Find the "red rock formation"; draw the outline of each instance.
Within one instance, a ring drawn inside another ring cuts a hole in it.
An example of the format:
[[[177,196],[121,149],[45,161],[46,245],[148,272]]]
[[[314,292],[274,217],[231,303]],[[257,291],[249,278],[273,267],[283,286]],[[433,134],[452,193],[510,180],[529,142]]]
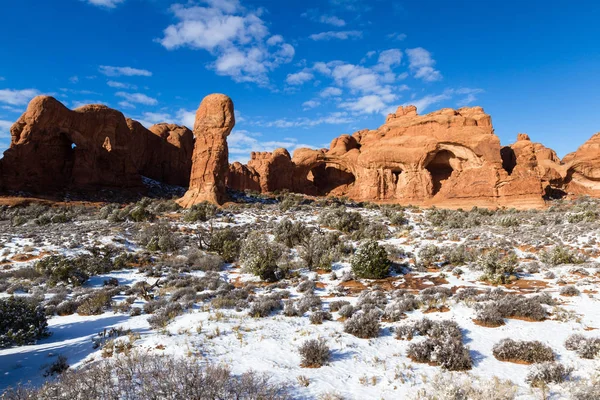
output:
[[[197,111],[194,127],[194,133],[196,140],[193,154],[191,179],[188,191],[178,202],[184,207],[189,207],[200,202],[207,201],[217,204],[223,204],[226,200],[226,181],[229,171],[227,138],[235,124],[233,104],[230,98],[222,94],[211,94],[203,99]]]
[[[596,197],[600,197],[600,132],[594,135],[574,152],[566,155],[563,159],[563,163],[567,171],[565,182],[565,189],[568,193],[582,195],[588,195]]]
[[[48,193],[71,189],[95,190],[102,187],[125,188],[141,188],[141,175],[164,182],[176,184],[187,184],[191,167],[191,151],[193,139],[188,129],[173,125],[153,127],[154,131],[149,131],[136,122],[125,118],[120,112],[101,105],[90,105],[70,110],[54,98],[47,96],[38,96],[31,101],[26,111],[11,128],[11,145],[0,161],[1,187],[6,190],[39,193]]]
[[[251,167],[244,165],[239,162],[235,162],[229,165],[229,170],[226,185],[231,188],[235,188],[240,191],[250,191],[261,192],[260,181],[260,175]]]
[[[357,200],[372,200],[429,205],[436,204],[454,207],[475,205],[488,206],[510,205],[527,207],[543,205],[544,188],[540,173],[547,175],[547,181],[553,180],[555,171],[550,168],[557,158],[554,153],[537,144],[532,144],[524,134],[516,147],[501,148],[499,139],[494,133],[490,118],[481,107],[466,107],[458,110],[444,109],[420,116],[414,106],[398,107],[396,113],[388,115],[386,123],[376,130],[361,130],[351,135],[343,135],[333,140],[328,150],[297,149],[290,161],[282,149],[272,153],[254,153],[248,166],[258,173],[261,190],[265,192],[281,189],[312,195],[345,195]],[[548,162],[547,169],[541,168],[539,159]]]

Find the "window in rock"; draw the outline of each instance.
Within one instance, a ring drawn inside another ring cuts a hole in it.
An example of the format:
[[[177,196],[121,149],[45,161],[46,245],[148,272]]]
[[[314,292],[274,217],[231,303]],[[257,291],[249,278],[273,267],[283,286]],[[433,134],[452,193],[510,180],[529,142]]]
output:
[[[443,184],[451,175],[453,171],[451,164],[451,160],[455,158],[454,154],[447,150],[442,150],[437,153],[431,161],[427,164],[426,168],[431,175],[433,186],[433,190],[432,194],[435,196],[440,190]]]

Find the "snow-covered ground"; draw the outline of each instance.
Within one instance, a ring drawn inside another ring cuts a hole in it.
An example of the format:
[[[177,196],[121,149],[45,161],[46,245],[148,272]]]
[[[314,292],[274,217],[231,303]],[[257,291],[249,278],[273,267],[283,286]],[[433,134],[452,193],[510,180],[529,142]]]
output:
[[[292,383],[293,398],[310,399],[334,394],[346,399],[390,399],[415,397],[421,388],[427,390],[434,375],[450,374],[438,366],[413,362],[406,354],[410,341],[395,339],[394,327],[424,318],[455,321],[461,328],[473,362],[471,371],[464,372],[471,378],[511,380],[518,387],[517,398],[540,398],[542,391],[531,387],[526,381],[530,365],[500,361],[492,353],[493,346],[505,337],[520,340],[538,340],[552,348],[558,362],[573,368],[569,382],[549,385],[545,393],[552,398],[569,398],[570,385],[590,378],[600,367],[598,359],[584,359],[564,347],[565,339],[575,332],[590,337],[600,337],[600,305],[598,301],[600,282],[600,223],[596,220],[577,221],[568,217],[596,207],[596,203],[589,205],[561,205],[548,211],[520,212],[481,216],[482,225],[449,226],[444,220],[433,225],[427,210],[411,208],[404,211],[409,224],[395,226],[380,208],[349,207],[347,212],[360,212],[363,220],[382,223],[389,232],[378,243],[404,254],[396,263],[403,265],[384,280],[340,280],[343,275],[351,272],[350,254],[333,263],[334,278],[329,271],[311,271],[303,265],[283,280],[284,284],[269,285],[240,268],[237,262],[229,263],[218,273],[221,279],[240,288],[251,285],[250,305],[261,296],[288,290],[290,299],[303,298],[296,285],[304,278],[317,281],[314,294],[320,297],[325,311],[333,301],[345,300],[357,306],[361,290],[381,290],[390,300],[394,289],[406,289],[418,296],[419,290],[436,285],[452,289],[454,293],[472,286],[482,292],[495,286],[480,280],[483,273],[477,260],[451,265],[443,254],[434,255],[431,265],[422,265],[426,245],[444,248],[496,249],[513,251],[518,260],[517,282],[502,286],[506,292],[530,297],[546,292],[558,303],[553,306],[545,305],[549,315],[541,322],[507,318],[504,325],[493,328],[480,326],[474,321],[477,311],[472,303],[451,298],[444,299],[442,311],[426,311],[426,306],[407,313],[402,321],[382,322],[378,338],[360,339],[344,331],[344,322],[337,312],[332,312],[333,318],[319,325],[311,324],[308,315],[288,317],[278,310],[261,319],[250,315],[249,308],[219,309],[211,304],[213,290],[198,292],[199,298],[161,329],[151,329],[146,312],[133,316],[110,307],[99,315],[51,315],[48,321],[51,335],[30,345],[0,349],[0,392],[19,383],[43,384],[45,369],[62,354],[73,369],[108,356],[102,345],[95,346],[99,333],[115,328],[131,331],[115,340],[130,342],[131,351],[191,357],[228,365],[236,375],[251,370],[272,374],[275,380]],[[176,255],[186,256],[192,248],[198,247],[202,230],[238,227],[244,231],[261,230],[273,237],[273,227],[286,218],[315,228],[319,226],[319,215],[329,209],[303,205],[284,211],[276,204],[240,207],[222,212],[204,222],[184,222],[185,211],[160,213],[159,220],[166,221],[185,240],[176,251],[150,251],[140,244],[138,230],[145,222],[109,222],[92,214],[66,223],[38,226],[31,222],[15,227],[8,221],[0,221],[0,268],[5,273],[27,268],[49,255],[72,257],[88,253],[91,246],[136,254],[149,254],[152,258],[141,266],[130,264],[126,268],[93,276],[83,285],[83,289],[100,289],[108,279],[115,278],[124,291],[112,298],[114,304],[127,299],[126,289],[140,282],[157,283],[151,296],[167,299],[178,288],[161,286],[160,280],[173,273],[183,276],[206,277],[208,273],[174,266],[150,273],[147,265],[169,266]],[[331,350],[331,361],[319,368],[302,368],[298,348],[305,340],[323,338]],[[47,300],[52,297],[43,281],[28,281],[24,288],[15,287],[16,280],[7,276],[0,297],[42,295]],[[540,261],[541,254],[558,245],[586,258],[584,263],[551,265]],[[558,292],[567,285],[574,285],[581,294],[567,297]],[[364,238],[353,240],[349,233],[341,239],[354,247],[359,246]],[[131,306],[143,308],[148,299],[138,294]],[[289,250],[292,263],[299,260],[301,245]],[[66,285],[70,299],[80,290]],[[324,231],[335,231],[329,226],[320,226]],[[506,218],[513,218],[515,222],[506,223]]]

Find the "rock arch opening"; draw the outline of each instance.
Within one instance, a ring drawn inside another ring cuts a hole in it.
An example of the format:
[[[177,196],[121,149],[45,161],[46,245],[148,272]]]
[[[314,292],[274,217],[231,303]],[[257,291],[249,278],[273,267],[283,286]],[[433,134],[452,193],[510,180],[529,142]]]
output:
[[[61,160],[62,162],[60,166],[60,177],[64,184],[70,183],[72,175],[74,163],[75,163],[76,145],[71,139],[69,135],[63,132],[59,135],[59,139],[57,142],[57,159]]]
[[[397,185],[401,174],[402,174],[402,170],[398,168],[395,168],[391,170],[392,176],[392,178],[394,185]]]
[[[503,169],[506,170],[509,175],[511,175],[517,163],[516,156],[514,151],[510,146],[506,146],[501,149],[500,154],[501,156]]]
[[[356,178],[352,172],[338,165],[322,163],[312,168],[308,173],[307,179],[313,183],[317,195],[327,195],[333,193],[342,192],[355,182]]]
[[[441,150],[435,154],[435,155],[426,166],[427,171],[430,173],[433,185],[432,194],[434,196],[440,191],[445,181],[451,176],[454,169],[451,164],[456,157],[453,153],[447,150]]]

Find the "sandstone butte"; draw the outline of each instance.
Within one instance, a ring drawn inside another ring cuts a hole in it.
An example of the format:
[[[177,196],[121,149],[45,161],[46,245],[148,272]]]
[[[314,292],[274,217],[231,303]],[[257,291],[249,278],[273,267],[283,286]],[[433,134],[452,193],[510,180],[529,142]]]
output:
[[[377,130],[362,130],[335,138],[328,149],[297,149],[292,156],[286,149],[252,153],[248,164],[228,163],[227,137],[235,125],[233,104],[230,98],[220,93],[206,96],[198,109],[193,131],[177,125],[159,124],[146,129],[140,124],[105,106],[92,105],[70,110],[51,97],[43,96],[33,99],[27,110],[11,128],[11,145],[0,161],[0,189],[7,192],[23,191],[42,194],[75,189],[120,188],[124,189],[139,188],[142,175],[166,183],[190,187],[179,203],[186,207],[204,201],[222,204],[227,201],[227,190],[272,192],[284,190],[314,196],[347,196],[358,201],[371,201],[455,208],[472,206],[532,208],[543,207],[546,199],[574,195],[600,196],[600,133],[595,135],[577,150],[560,160],[554,151],[530,140],[527,134],[519,134],[515,143],[503,147],[494,132],[490,116],[480,107],[440,110],[420,116],[414,106],[399,107]]]
[[[142,187],[142,176],[175,185],[187,185],[189,181],[194,140],[192,132],[186,127],[168,124],[157,124],[146,130],[139,122],[128,119],[120,112],[101,105],[87,105],[71,111],[53,97],[39,95],[30,102],[26,111],[11,128],[11,143],[0,162],[0,188],[9,191],[22,191],[38,194],[45,194],[64,190],[68,188],[94,190],[100,188],[138,189]]]

